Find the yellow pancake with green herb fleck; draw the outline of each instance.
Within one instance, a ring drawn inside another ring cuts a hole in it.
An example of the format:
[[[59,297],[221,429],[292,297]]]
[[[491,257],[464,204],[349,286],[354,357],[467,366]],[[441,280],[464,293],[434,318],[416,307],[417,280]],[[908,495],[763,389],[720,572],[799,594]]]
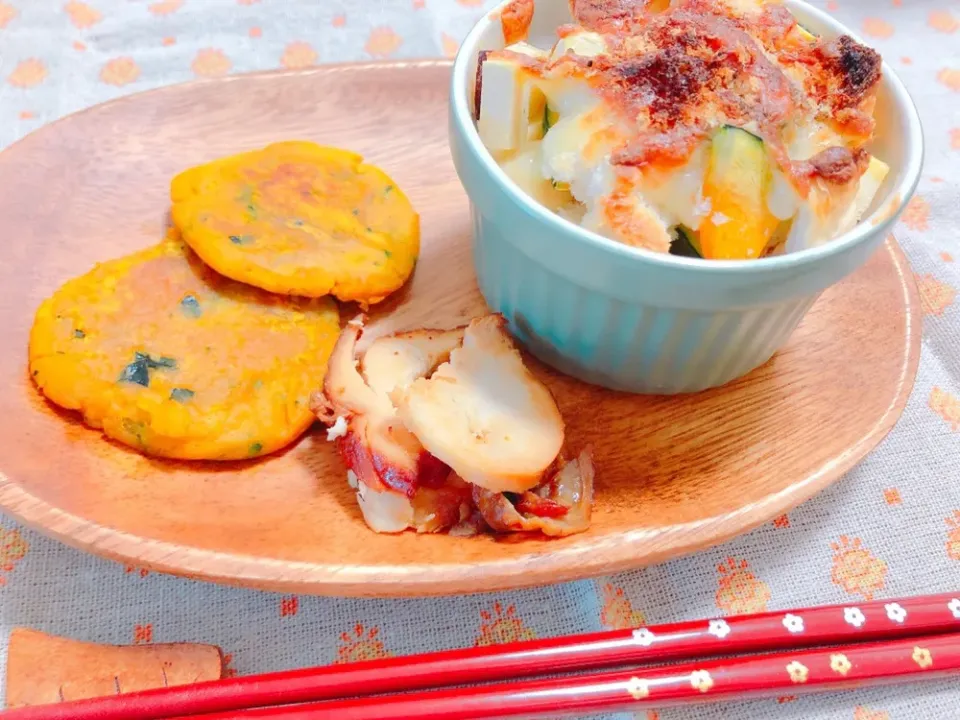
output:
[[[187,243],[210,266],[225,276],[275,293],[313,297],[329,295],[367,305],[377,303],[402,286],[412,272],[419,252],[419,218],[406,196],[387,175],[355,153],[305,142],[294,141],[273,144],[263,149],[221,159],[187,170],[174,178],[171,185],[172,217]]]
[[[79,411],[88,425],[101,429],[109,437],[151,455],[184,459],[234,460],[259,456],[283,447],[301,435],[315,418],[307,407],[310,393],[322,384],[328,358],[339,332],[339,313],[333,299],[288,299],[224,278],[206,267],[175,235],[155,247],[98,265],[85,275],[69,281],[39,307],[29,340],[30,375],[47,398],[65,408]]]

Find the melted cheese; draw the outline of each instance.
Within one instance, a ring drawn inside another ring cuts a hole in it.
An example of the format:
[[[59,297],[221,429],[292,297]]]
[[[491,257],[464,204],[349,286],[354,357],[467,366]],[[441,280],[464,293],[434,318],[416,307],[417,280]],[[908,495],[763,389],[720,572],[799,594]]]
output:
[[[483,65],[482,109],[479,124],[481,138],[513,181],[533,199],[572,222],[625,243],[665,251],[669,246],[670,228],[681,225],[696,231],[706,217],[718,218],[703,192],[708,140],[704,140],[683,165],[666,169],[613,166],[610,156],[631,138],[631,128],[618,125],[620,115],[609,107],[585,80],[565,73],[560,77],[538,77],[524,70],[514,58],[492,56]],[[771,214],[783,223],[783,233],[793,222],[785,245],[788,252],[827,240],[855,226],[871,203],[886,174],[886,166],[874,159],[861,181],[842,188],[816,184],[804,200],[782,172],[774,170],[765,202]],[[813,119],[813,110],[799,112],[783,135],[790,160],[806,160],[828,148],[846,144],[844,138],[828,125]],[[563,36],[548,54],[553,61],[569,53],[591,58],[607,52],[607,44],[601,34],[582,30]],[[722,0],[735,14],[750,16],[763,8],[762,0]],[[507,49],[533,57],[546,57],[547,52],[521,42]],[[723,123],[706,108],[708,125]],[[742,129],[758,135],[755,121]],[[646,42],[644,38],[630,36],[624,42]],[[560,117],[551,127],[544,118]]]

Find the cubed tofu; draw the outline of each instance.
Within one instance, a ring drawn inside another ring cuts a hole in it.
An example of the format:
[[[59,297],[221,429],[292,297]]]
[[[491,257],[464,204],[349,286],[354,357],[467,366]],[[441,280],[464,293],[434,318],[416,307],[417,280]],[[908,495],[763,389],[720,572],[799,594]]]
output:
[[[845,232],[855,226],[867,213],[889,172],[889,166],[875,157],[871,157],[869,165],[860,180],[856,195],[844,215],[840,223],[840,232]]]
[[[506,56],[491,55],[487,57],[481,68],[481,92],[478,131],[484,145],[493,153],[515,150],[525,142],[542,137],[542,128],[546,99],[535,78],[519,63]]]
[[[593,57],[607,53],[607,46],[603,37],[599,34],[588,31],[582,31],[562,37],[555,45],[550,56],[555,59],[569,53],[584,57]]]
[[[516,43],[509,45],[504,48],[507,51],[515,52],[521,54],[540,59],[545,59],[549,56],[549,52],[523,41],[521,41]]]

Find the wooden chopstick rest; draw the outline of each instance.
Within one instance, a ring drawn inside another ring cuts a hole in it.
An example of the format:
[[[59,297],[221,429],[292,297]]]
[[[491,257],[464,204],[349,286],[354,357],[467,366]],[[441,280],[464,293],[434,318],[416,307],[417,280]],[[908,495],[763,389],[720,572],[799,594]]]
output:
[[[7,708],[13,708],[114,695],[221,679],[223,672],[223,661],[220,649],[211,645],[186,643],[115,646],[90,643],[51,635],[27,628],[15,628],[10,637],[7,665],[6,692]]]

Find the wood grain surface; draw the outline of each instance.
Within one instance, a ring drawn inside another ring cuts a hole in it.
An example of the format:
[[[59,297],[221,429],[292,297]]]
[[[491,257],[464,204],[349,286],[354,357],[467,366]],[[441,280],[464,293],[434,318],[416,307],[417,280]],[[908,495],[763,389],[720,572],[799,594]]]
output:
[[[225,464],[157,461],[111,443],[43,400],[26,375],[26,343],[34,311],[62,282],[103,260],[155,243],[165,231],[170,177],[188,166],[278,140],[300,138],[356,150],[392,174],[422,214],[423,244],[420,264],[410,285],[376,310],[371,334],[421,326],[451,327],[485,311],[471,268],[469,205],[453,169],[446,142],[448,64],[436,62],[346,66],[232,77],[166,88],[101,105],[48,126],[0,154],[0,222],[5,238],[0,250],[0,505],[19,519],[69,544],[105,556],[184,576],[270,589],[333,595],[393,596],[482,591],[557,582],[635,568],[722,542],[793,507],[837,479],[877,444],[898,419],[911,389],[919,357],[919,301],[905,257],[891,238],[858,273],[822,295],[784,350],[744,379],[723,388],[688,397],[642,397],[603,391],[537,367],[559,399],[573,449],[592,442],[598,466],[594,524],[588,533],[564,539],[376,535],[365,528],[339,458],[317,428],[287,451],[259,461]]]
[[[119,646],[96,644],[50,635],[27,628],[15,628],[10,635],[6,669],[6,704],[8,708],[39,705],[190,684],[221,679],[223,662],[221,651],[216,646],[187,643],[172,643]]]

